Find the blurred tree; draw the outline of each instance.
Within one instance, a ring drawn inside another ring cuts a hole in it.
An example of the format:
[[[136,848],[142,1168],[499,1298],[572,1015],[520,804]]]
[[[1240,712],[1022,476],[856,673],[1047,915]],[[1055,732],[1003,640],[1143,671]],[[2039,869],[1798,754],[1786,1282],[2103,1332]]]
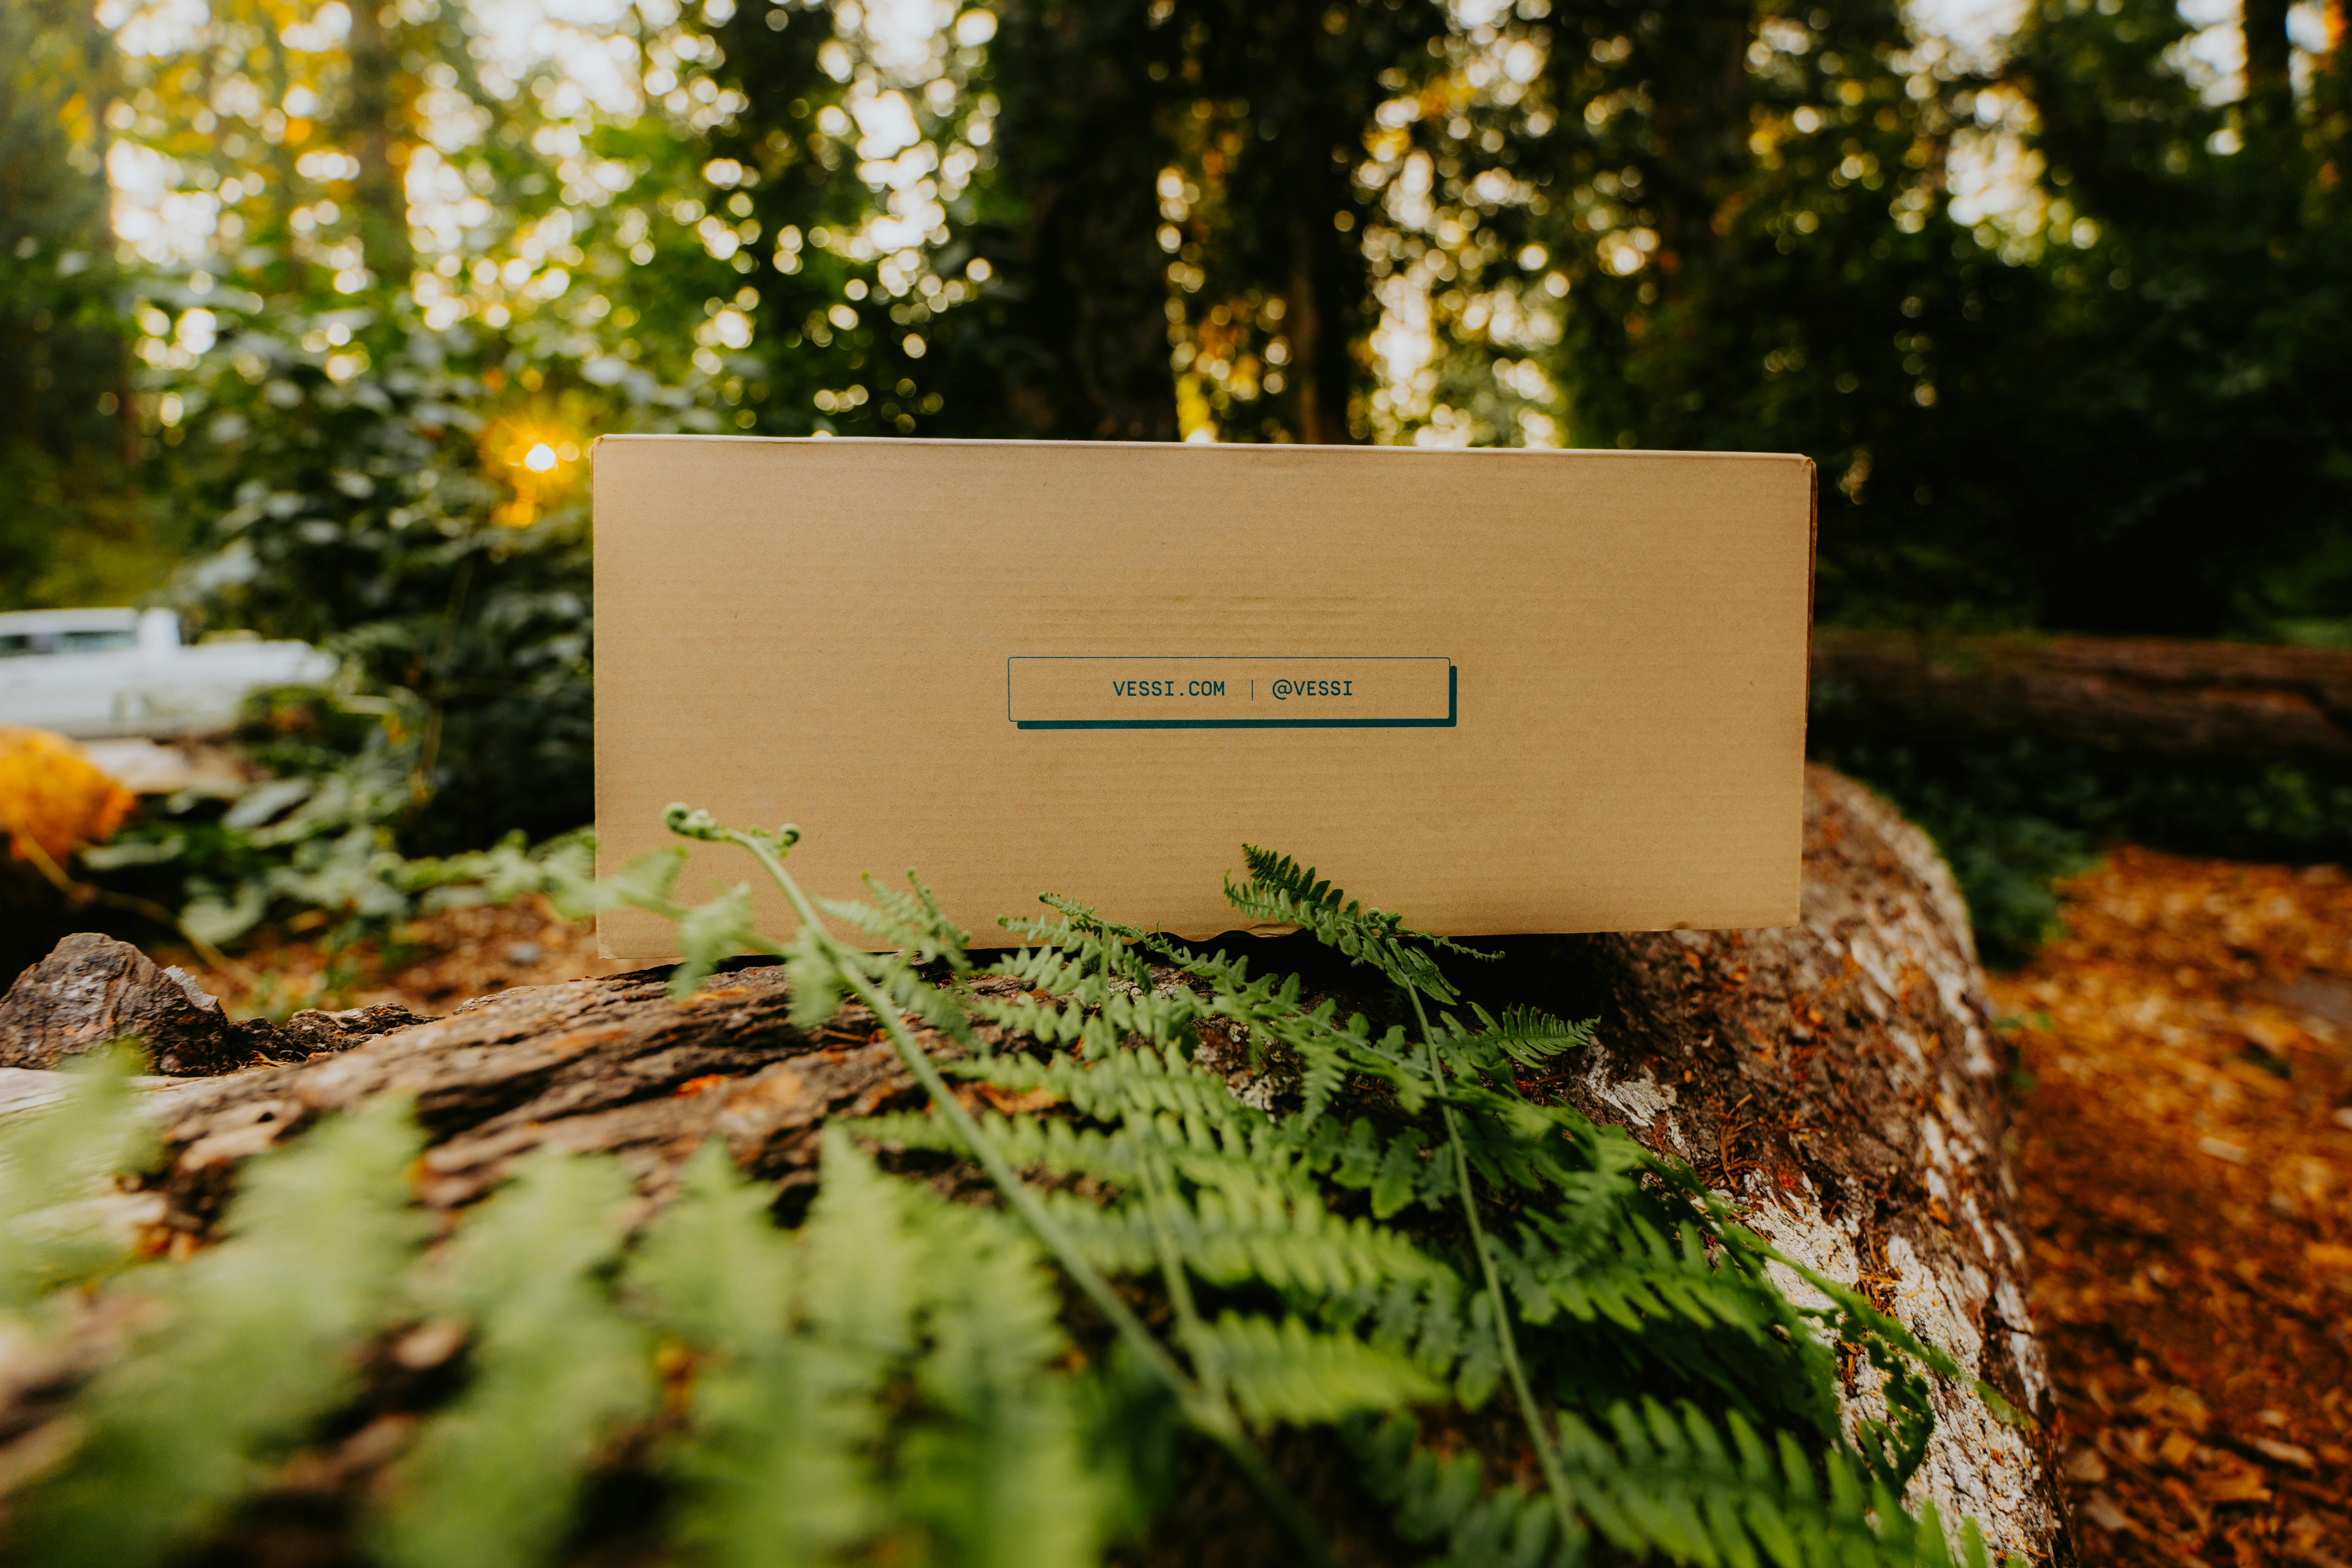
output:
[[[976,310],[963,315],[942,343],[958,433],[1047,437],[1166,440],[1179,435],[1174,381],[1169,366],[1167,256],[1157,238],[1164,209],[1158,187],[1173,154],[1164,124],[1185,95],[1179,72],[1178,32],[1150,4],[1016,0],[1003,6],[981,82],[998,109],[969,241],[994,279]]]
[[[2044,619],[2090,630],[2352,637],[2352,195],[2342,175],[2347,143],[2342,23],[2305,58],[2306,86],[2295,89],[2286,7],[2254,0],[2242,9],[2244,90],[2190,74],[2192,28],[2166,0],[2049,1],[2032,14],[2007,75],[2034,111],[2031,142],[2053,200],[2036,269],[2050,296],[2011,342],[2021,418],[2000,469]]]
[[[152,587],[165,564],[129,466],[138,451],[122,321],[121,278],[114,263],[105,161],[119,79],[111,42],[86,6],[61,0],[22,0],[0,9],[0,608],[129,598]]]
[[[1551,200],[1529,235],[1546,245],[1565,284],[1568,326],[1556,354],[1572,437],[1579,444],[1804,451],[1822,467],[1822,607],[1831,614],[1982,613],[2006,563],[1953,536],[1948,521],[2000,503],[1957,457],[1993,437],[1984,420],[1990,342],[2022,306],[2025,289],[1949,221],[1943,184],[1961,70],[1920,47],[1893,0],[1833,0],[1811,7],[1724,2],[1666,14],[1627,1],[1587,0],[1555,20],[1543,81],[1559,123],[1528,160]]]
[[[976,56],[934,27],[913,38],[884,32],[891,18],[853,14],[844,26],[828,5],[759,0],[712,27],[700,58],[740,104],[707,128],[702,174],[709,213],[698,221],[742,276],[736,317],[759,336],[750,405],[735,416],[737,427],[777,435],[938,433],[941,399],[924,386],[930,322],[966,293],[965,282],[941,276],[937,261],[949,240],[949,211],[977,161],[961,135],[964,70]]]
[[[109,47],[84,13],[41,0],[8,10],[7,224],[0,395],[26,411],[7,460],[39,503],[138,537],[129,471],[175,516],[213,530],[188,590],[207,614],[324,641],[347,655],[354,700],[402,716],[415,841],[441,847],[586,815],[586,446],[610,430],[1688,447],[1803,450],[1822,465],[1822,613],[1850,620],[2352,636],[2345,124],[2341,39],[2270,0],[2243,8],[2244,80],[2215,79],[2169,0],[2044,0],[2007,49],[1969,55],[1912,28],[1898,0],[1005,0],[954,11],[919,0],[645,0],[594,26],[551,19],[521,42],[452,0],[362,5],[216,0],[198,21],[148,16]],[[110,271],[100,159],[118,142],[124,274]],[[0,520],[11,573],[36,573],[45,528]]]
[[[382,716],[381,735],[361,733],[352,765],[404,771],[404,786],[360,792],[395,814],[376,825],[414,850],[480,843],[511,829],[559,832],[588,817],[590,615],[583,451],[600,428],[719,426],[719,383],[683,329],[651,355],[624,329],[667,300],[619,305],[594,284],[625,285],[635,271],[625,233],[651,228],[645,211],[616,199],[644,178],[658,194],[682,178],[676,139],[604,121],[552,68],[509,72],[461,8],[414,4],[356,14],[338,5],[290,21],[259,0],[224,0],[199,27],[131,54],[135,110],[123,127],[154,167],[160,199],[211,216],[211,233],[176,249],[160,224],[133,225],[145,268],[140,353],[151,369],[144,423],[173,503],[204,525],[205,552],[184,578],[186,602],[214,624],[243,625],[319,642],[344,658],[340,706]],[[348,724],[312,725],[316,742],[355,739]],[[314,710],[295,703],[273,711],[304,726]]]

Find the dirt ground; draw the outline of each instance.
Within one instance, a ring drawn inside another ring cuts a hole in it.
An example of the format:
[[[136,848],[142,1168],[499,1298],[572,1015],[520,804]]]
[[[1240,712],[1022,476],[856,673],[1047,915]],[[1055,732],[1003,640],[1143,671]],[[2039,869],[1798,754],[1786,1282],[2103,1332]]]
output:
[[[2036,1320],[2048,1345],[2080,1545],[2089,1564],[2352,1567],[2352,883],[2334,868],[2295,871],[2123,850],[2065,888],[2068,932],[2021,972],[1993,978],[1994,1005],[2017,1054],[2018,1151],[2032,1239]],[[529,903],[440,913],[413,929],[404,943],[331,973],[317,947],[293,939],[243,954],[259,982],[205,971],[200,976],[239,1012],[396,1001],[434,1015],[495,989],[614,972],[586,931]]]
[[[2352,1561],[2352,885],[2334,868],[2298,871],[2122,850],[2065,888],[2068,934],[1991,989],[2019,1057],[2018,1150],[2033,1253],[2034,1308],[2061,1401],[2065,1469],[2086,1563],[2342,1567]]]
[[[441,911],[413,923],[396,942],[355,949],[337,959],[299,935],[268,931],[236,955],[236,970],[216,970],[185,951],[156,951],[157,961],[184,966],[234,1015],[282,1017],[302,1007],[341,1008],[397,1002],[424,1016],[443,1016],[467,999],[515,986],[542,984],[620,972],[631,966],[602,959],[590,924],[562,921],[541,898],[502,906],[481,906]]]

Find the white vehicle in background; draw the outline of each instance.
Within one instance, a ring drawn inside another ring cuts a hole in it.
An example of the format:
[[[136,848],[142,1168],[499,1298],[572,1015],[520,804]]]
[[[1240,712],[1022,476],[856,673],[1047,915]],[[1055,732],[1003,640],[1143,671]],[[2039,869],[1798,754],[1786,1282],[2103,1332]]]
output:
[[[335,660],[303,642],[226,640],[184,645],[177,614],[168,609],[98,608],[0,613],[0,725],[39,728],[77,739],[196,735],[227,730],[236,723],[246,697],[269,686],[322,681],[334,672]]]

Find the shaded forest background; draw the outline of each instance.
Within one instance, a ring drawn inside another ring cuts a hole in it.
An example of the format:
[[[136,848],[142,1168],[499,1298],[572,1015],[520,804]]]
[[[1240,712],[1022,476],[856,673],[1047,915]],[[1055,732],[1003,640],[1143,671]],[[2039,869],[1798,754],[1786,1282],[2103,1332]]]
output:
[[[0,32],[0,608],[161,599],[204,626],[306,637],[343,657],[335,689],[274,699],[247,741],[285,784],[273,797],[176,799],[89,862],[228,941],[289,902],[381,918],[431,881],[408,858],[564,832],[590,817],[587,443],[609,431],[1643,447],[1804,451],[1822,472],[1818,615],[1826,622],[1923,630],[2139,633],[2352,646],[2352,110],[2342,1],[2035,0],[2002,32],[1935,27],[1895,1],[999,0],[999,4],[455,0],[10,0]],[[2152,776],[2050,743],[1963,751],[1840,731],[1831,716],[1816,749],[1893,790],[1946,841],[1996,942],[2030,942],[2051,909],[2043,884],[2105,833],[2306,859],[2352,853],[2352,788],[2286,768]]]

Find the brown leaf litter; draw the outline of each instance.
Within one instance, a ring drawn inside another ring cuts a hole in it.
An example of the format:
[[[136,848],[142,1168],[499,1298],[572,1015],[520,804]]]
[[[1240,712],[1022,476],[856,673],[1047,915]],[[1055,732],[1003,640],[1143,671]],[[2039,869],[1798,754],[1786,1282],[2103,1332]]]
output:
[[[2352,1563],[2352,886],[2332,867],[2306,870],[2192,859],[2121,847],[2102,867],[2063,886],[2068,934],[1990,986],[2019,1058],[2018,1170],[2031,1227],[2035,1313],[2060,1397],[2063,1468],[2085,1563],[2343,1567]]]

